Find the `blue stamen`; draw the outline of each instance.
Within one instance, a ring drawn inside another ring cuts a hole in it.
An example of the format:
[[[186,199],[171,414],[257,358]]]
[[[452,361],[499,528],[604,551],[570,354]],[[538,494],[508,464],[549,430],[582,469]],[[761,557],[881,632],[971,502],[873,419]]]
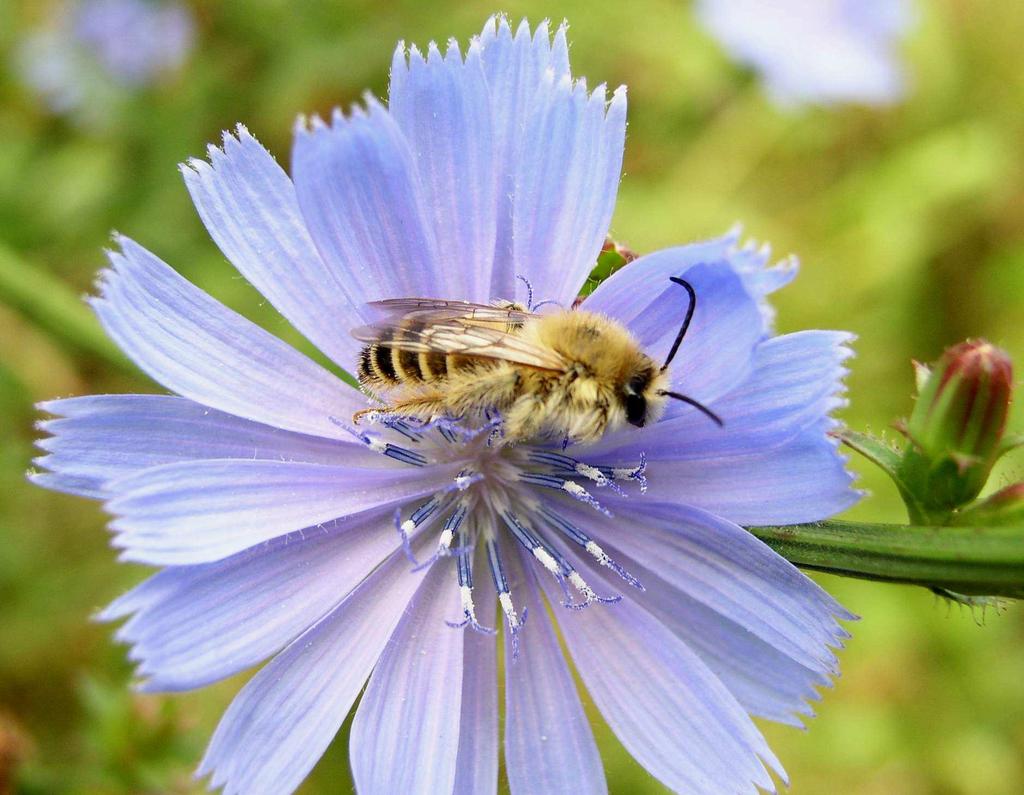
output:
[[[426,457],[419,453],[388,442],[384,442],[368,433],[360,431],[333,416],[329,416],[330,421],[348,432],[370,449],[392,459],[411,465],[421,467],[425,466],[428,462]]]
[[[397,461],[415,466],[421,467],[426,465],[427,461],[425,457],[419,453],[388,443],[386,443],[382,454]]]
[[[521,617],[516,614],[512,601],[498,546],[495,540],[491,539],[486,542],[486,547],[489,565],[495,587],[498,593],[498,601],[506,618],[509,634],[512,662],[517,661],[519,652],[518,635],[527,618],[527,610],[524,609]]]
[[[422,441],[423,435],[409,425],[407,421],[398,417],[392,417],[386,416],[381,419],[382,424],[406,437],[411,441],[416,442]]]
[[[568,494],[577,500],[585,503],[606,516],[611,517],[611,513],[606,509],[583,487],[571,480],[559,478],[541,473],[522,472],[518,476],[520,481],[564,492]]]
[[[453,444],[458,442],[459,438],[447,423],[438,423],[437,428],[439,434],[448,442]]]
[[[435,515],[442,507],[442,501],[436,495],[415,509],[407,520],[401,521],[401,509],[396,509],[394,516],[395,525],[402,540],[403,548],[408,559],[414,564],[415,570],[422,568],[422,564],[416,558],[412,551],[410,539],[413,532]]]
[[[460,544],[455,554],[457,559],[457,574],[458,582],[463,601],[463,620],[459,622],[445,621],[448,626],[455,629],[460,629],[468,626],[472,629],[486,635],[495,635],[497,630],[482,625],[477,621],[472,601],[473,577],[472,578],[471,552],[472,548],[467,543],[468,539],[465,533],[459,532]]]
[[[571,567],[548,545],[541,540],[511,511],[503,511],[501,516],[517,541],[553,575],[563,591],[566,606],[572,605],[572,597],[565,579],[571,571]]]
[[[466,556],[472,554],[473,546],[461,546],[452,553],[450,547],[451,541],[455,538],[462,523],[468,512],[468,506],[463,502],[446,520],[441,533],[441,538],[437,550],[425,561],[414,568],[414,572],[424,569],[434,563],[438,558],[451,555]]]
[[[639,580],[629,573],[607,555],[596,542],[578,528],[553,511],[546,505],[542,504],[539,509],[541,514],[557,529],[595,558],[599,564],[610,569],[626,582],[641,591],[645,590]]]
[[[644,474],[647,462],[646,453],[641,453],[639,465],[632,467],[615,467],[590,465],[569,456],[545,450],[534,450],[529,455],[530,462],[551,467],[552,474],[578,475],[589,479],[599,487],[608,486],[620,495],[625,496],[625,492],[616,484],[616,480],[633,480],[639,482],[641,492],[646,491],[647,483]]]

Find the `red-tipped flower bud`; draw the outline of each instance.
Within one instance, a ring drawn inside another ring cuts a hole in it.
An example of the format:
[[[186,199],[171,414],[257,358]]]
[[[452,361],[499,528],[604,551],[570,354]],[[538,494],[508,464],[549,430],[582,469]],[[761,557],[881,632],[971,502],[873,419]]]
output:
[[[969,340],[949,348],[921,381],[919,397],[905,430],[913,443],[904,459],[904,474],[924,504],[930,508],[951,510],[970,501],[980,492],[999,453],[1012,393],[1012,362],[1005,352],[985,340]]]
[[[947,349],[925,381],[908,424],[910,438],[932,457],[949,454],[984,459],[995,453],[1001,441],[1006,422],[1012,389],[1012,363],[1006,352],[983,340],[970,340]]]

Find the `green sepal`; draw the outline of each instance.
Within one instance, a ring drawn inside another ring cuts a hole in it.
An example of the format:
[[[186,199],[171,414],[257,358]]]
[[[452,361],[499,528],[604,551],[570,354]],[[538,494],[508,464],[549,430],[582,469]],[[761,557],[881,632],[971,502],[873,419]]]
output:
[[[1024,525],[1024,481],[1003,488],[982,500],[975,502],[954,514],[950,523],[962,526],[972,525],[995,526]]]
[[[1017,434],[1006,437],[1003,441],[996,455],[997,459],[1010,452],[1019,448],[1024,447],[1024,434]]]
[[[604,281],[617,271],[636,258],[636,253],[608,238],[598,257],[595,266],[589,275],[580,292],[580,298],[588,296]]]
[[[945,524],[949,522],[954,510],[968,503],[976,497],[983,487],[988,473],[986,468],[971,465],[976,458],[954,452],[939,459],[930,458],[912,446],[904,453],[899,473],[901,481],[904,485],[901,490],[912,522],[931,524]]]
[[[842,429],[834,434],[840,441],[875,464],[887,474],[896,486],[906,506],[912,521],[922,521],[927,513],[923,505],[916,497],[904,478],[903,469],[903,453],[881,440],[869,435],[848,429]]]

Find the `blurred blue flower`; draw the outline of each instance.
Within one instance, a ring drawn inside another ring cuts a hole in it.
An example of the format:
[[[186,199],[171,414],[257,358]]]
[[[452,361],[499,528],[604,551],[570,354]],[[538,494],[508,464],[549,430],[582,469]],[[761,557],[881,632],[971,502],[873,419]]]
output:
[[[90,103],[106,104],[117,88],[135,88],[150,84],[181,66],[194,46],[195,23],[189,8],[173,1],[157,2],[146,0],[77,0],[69,6],[58,6],[60,13],[53,15],[51,25],[26,39],[19,48],[18,61],[23,79],[58,113],[75,112]]]
[[[191,50],[195,36],[194,21],[188,8],[180,3],[148,0],[79,0],[72,16],[72,30],[74,38],[89,50],[113,79],[127,85],[143,85],[180,66]]]
[[[899,100],[905,90],[905,81],[898,51],[899,42],[913,21],[909,0],[716,0],[699,0],[696,11],[704,26],[738,60],[760,72],[773,99],[783,105],[847,103],[884,104]]]
[[[242,689],[220,722],[199,771],[227,793],[287,793],[301,784],[363,691],[352,727],[350,757],[359,792],[495,793],[498,767],[497,642],[488,628],[500,615],[506,637],[504,754],[512,793],[604,792],[604,771],[558,632],[599,710],[628,750],[667,787],[689,793],[744,793],[785,775],[750,716],[796,724],[835,672],[847,612],[795,568],[740,528],[740,524],[801,522],[829,516],[857,500],[828,430],[840,390],[849,335],[817,330],[772,337],[766,296],[795,275],[790,263],[768,268],[768,251],[743,246],[734,234],[641,257],[603,283],[583,305],[624,322],[653,357],[664,357],[679,326],[682,301],[669,276],[685,275],[701,299],[671,376],[673,386],[713,407],[726,421],[721,429],[692,407],[678,402],[653,426],[608,434],[594,445],[500,444],[453,421],[420,428],[400,421],[353,429],[348,421],[367,399],[331,373],[204,293],[134,241],[120,237],[93,304],[107,331],[145,371],[175,395],[109,395],[50,401],[38,484],[105,501],[122,559],[165,567],[101,613],[108,620],[131,616],[120,629],[147,692],[199,688],[271,659]],[[349,115],[298,126],[289,177],[243,127],[182,170],[196,208],[223,253],[291,323],[335,362],[352,371],[360,348],[348,329],[373,319],[367,301],[404,296],[527,300],[525,280],[543,297],[570,306],[603,245],[619,183],[626,119],[626,95],[570,78],[565,29],[511,27],[498,17],[461,53],[457,45],[395,51],[387,109],[371,97]]]

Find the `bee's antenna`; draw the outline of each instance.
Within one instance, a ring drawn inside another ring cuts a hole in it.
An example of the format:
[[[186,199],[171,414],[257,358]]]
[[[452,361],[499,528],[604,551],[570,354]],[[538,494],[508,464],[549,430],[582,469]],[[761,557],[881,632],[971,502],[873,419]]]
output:
[[[687,291],[689,298],[689,304],[681,327],[675,339],[661,370],[665,371],[675,356],[684,338],[692,319],[696,306],[696,293],[691,284],[682,278],[673,276],[670,281],[681,286]],[[706,415],[720,427],[724,426],[722,419],[716,414],[697,400],[679,393],[660,389],[657,394],[673,398],[686,403],[696,408]]]
[[[695,399],[675,392],[663,390],[659,390],[657,394],[663,396],[667,396],[684,402],[696,408],[706,415],[720,427],[724,427],[724,422],[718,415]]]
[[[664,363],[661,368],[662,373],[667,368],[675,356],[687,331],[693,316],[696,305],[696,294],[694,288],[686,281],[680,277],[672,276],[670,281],[684,287],[689,296],[689,305],[684,320]]]

